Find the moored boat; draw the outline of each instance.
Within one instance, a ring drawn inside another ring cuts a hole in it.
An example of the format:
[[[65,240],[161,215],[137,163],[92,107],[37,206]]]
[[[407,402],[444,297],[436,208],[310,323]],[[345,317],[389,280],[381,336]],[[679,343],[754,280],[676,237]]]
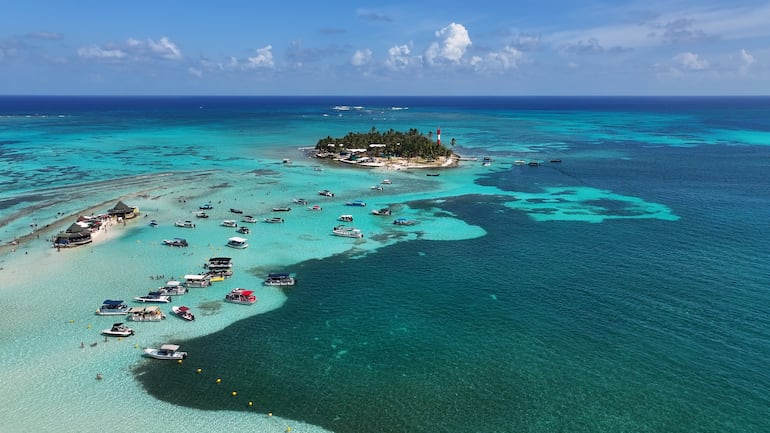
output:
[[[347,227],[343,225],[339,225],[333,228],[333,234],[337,236],[343,237],[358,238],[363,238],[364,236],[360,229],[355,228],[351,227]]]
[[[190,321],[194,321],[195,317],[188,307],[184,306],[172,306],[171,309],[174,314],[179,317],[185,320]]]
[[[114,323],[111,328],[102,330],[101,333],[106,336],[125,337],[132,335],[134,335],[134,330],[126,326],[122,323]]]
[[[312,211],[321,211],[322,209],[322,207],[318,205],[315,205],[308,208],[308,209]]]
[[[188,220],[182,221],[180,220],[175,222],[175,226],[177,227],[186,228],[193,228],[196,226],[195,225],[192,221]]]
[[[169,296],[182,295],[188,292],[188,289],[182,285],[180,281],[170,280],[163,286],[158,288],[157,292],[161,293],[160,294]]]
[[[243,223],[244,222],[249,223],[256,223],[257,221],[257,219],[250,215],[247,215],[242,218]]]
[[[229,237],[228,242],[227,241],[226,246],[237,249],[244,249],[248,247],[248,244],[247,239],[240,237]]]
[[[233,208],[232,209],[231,207],[230,212],[237,214],[243,214],[243,211],[239,209]]]
[[[134,301],[135,300],[139,302],[150,303],[166,303],[170,302],[170,296],[161,294],[159,291],[153,291],[143,296],[134,297]]]
[[[146,307],[132,307],[129,311],[129,318],[133,321],[142,322],[149,321],[153,322],[160,321],[166,318],[165,314],[162,312],[158,306],[148,306]]]
[[[245,234],[250,234],[250,230],[249,228],[245,226],[241,226],[236,230],[238,233]]]
[[[338,218],[339,221],[348,222],[352,222],[353,220],[353,216],[348,214],[343,214],[345,215],[340,215]]]
[[[174,247],[186,247],[188,246],[188,242],[183,238],[174,238],[172,239],[167,239],[163,240],[163,244]]]
[[[172,344],[164,344],[159,348],[145,348],[144,353],[148,356],[156,359],[167,360],[184,360],[187,356],[187,352],[179,351],[179,346]]]
[[[210,278],[208,275],[194,274],[189,274],[184,276],[185,281],[184,282],[184,286],[188,288],[192,288],[197,287],[197,288],[208,287],[210,284]]]
[[[382,208],[380,209],[372,210],[372,214],[374,215],[383,216],[387,216],[391,215],[391,210],[388,208]]]
[[[209,218],[209,216],[206,212],[202,211],[197,211],[199,212],[194,212],[194,215],[198,218],[200,218],[204,219]]]
[[[403,218],[397,218],[393,223],[394,225],[409,226],[417,224],[417,220],[412,220],[405,218],[401,217]]]
[[[123,300],[108,300],[103,301],[103,305],[95,311],[97,315],[125,315],[129,313],[130,307],[125,304]]]
[[[204,210],[209,210],[213,209],[213,205],[209,202],[199,206],[199,209]]]
[[[275,212],[286,212],[291,211],[291,207],[274,207],[272,210]]]
[[[296,198],[292,201],[294,201],[294,203],[305,206],[308,205],[308,201],[306,199],[300,198]]]
[[[283,223],[284,221],[284,219],[280,217],[271,217],[269,218],[265,218],[264,221],[266,223]]]
[[[372,185],[370,188],[370,189],[375,190],[382,191],[383,189],[384,188],[380,185]]]
[[[263,283],[264,285],[273,286],[291,286],[295,285],[295,280],[290,274],[286,273],[270,273]]]
[[[221,224],[222,226],[235,228],[236,226],[237,228],[237,223],[235,220],[231,220],[227,219],[229,220],[223,220]]]
[[[225,301],[232,303],[241,304],[254,304],[257,300],[256,296],[254,295],[252,290],[248,290],[241,288],[235,288],[230,291],[225,297]]]
[[[334,193],[328,190],[321,190],[320,192],[319,190],[319,195],[330,197],[334,197]]]
[[[355,201],[346,202],[346,206],[365,207],[366,205],[366,203],[364,201],[360,200],[353,200]]]
[[[393,183],[392,182],[390,179],[383,179],[381,182],[381,184],[389,185]]]

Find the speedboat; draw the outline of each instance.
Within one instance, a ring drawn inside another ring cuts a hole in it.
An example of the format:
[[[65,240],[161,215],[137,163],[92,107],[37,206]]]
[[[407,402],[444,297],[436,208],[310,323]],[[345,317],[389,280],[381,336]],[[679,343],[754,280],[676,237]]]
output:
[[[284,219],[279,217],[272,217],[268,218],[265,218],[264,221],[266,223],[283,223],[284,221]]]
[[[126,326],[122,323],[114,323],[111,328],[102,330],[101,333],[104,335],[108,336],[123,337],[127,337],[134,334],[134,330]]]
[[[243,211],[239,209],[233,208],[232,209],[231,207],[230,212],[237,214],[243,214]]]
[[[123,300],[108,300],[103,301],[103,305],[95,311],[97,315],[126,315],[129,311],[130,307],[125,304]]]
[[[308,209],[312,211],[321,211],[322,209],[322,207],[318,205],[315,205],[308,208]]]
[[[194,212],[194,214],[197,218],[201,218],[205,219],[210,217],[209,216],[206,212],[202,211],[198,211],[200,212]]]
[[[382,191],[383,189],[384,188],[380,185],[373,185],[370,187],[373,191],[374,190]]]
[[[193,228],[196,226],[195,225],[192,221],[188,220],[183,221],[179,220],[181,221],[176,221],[175,224],[176,227],[189,228]]]
[[[398,218],[392,223],[395,225],[409,226],[417,224],[417,220],[412,220],[405,218],[401,217],[403,218]]]
[[[189,321],[194,321],[195,317],[188,307],[184,306],[172,306],[171,309],[174,314],[183,319]]]
[[[272,273],[264,280],[263,284],[269,286],[291,286],[295,285],[295,280],[290,274],[286,273]]]
[[[305,206],[308,204],[307,200],[306,200],[302,198],[297,198],[293,200],[294,202],[294,203]]]
[[[321,190],[323,191],[319,191],[319,195],[330,197],[334,197],[334,193],[328,190]]]
[[[167,282],[165,286],[158,288],[157,292],[163,295],[171,296],[176,295],[182,295],[188,292],[188,289],[182,285],[180,281],[171,280]]]
[[[240,237],[231,237],[226,244],[226,246],[233,248],[240,249],[244,249],[248,247],[247,239]]]
[[[161,294],[159,291],[154,291],[147,294],[147,295],[135,297],[134,300],[141,302],[148,303],[166,303],[170,302],[170,296]]]
[[[291,207],[274,207],[272,210],[275,212],[286,212],[291,211]]]
[[[349,227],[342,225],[340,225],[333,228],[333,234],[337,236],[343,237],[358,238],[363,238],[364,236],[360,229]]]
[[[199,209],[204,210],[209,210],[213,209],[213,205],[210,203],[206,203],[204,204],[199,206]]]
[[[381,182],[381,184],[385,184],[388,185],[392,184],[392,181],[388,179],[383,179]]]
[[[232,303],[243,304],[254,304],[257,300],[256,296],[254,295],[252,290],[248,290],[241,288],[236,288],[231,290],[225,297],[225,301]]]
[[[153,220],[150,221],[149,225],[152,227],[157,227],[158,223],[157,221],[153,219]]]
[[[365,207],[366,205],[366,203],[364,201],[360,200],[353,200],[355,201],[346,202],[346,206],[352,206],[361,207]]]
[[[237,222],[233,220],[225,220],[223,221],[222,221],[221,225],[226,227],[230,227],[234,228],[237,227]]]
[[[187,247],[188,245],[186,239],[182,238],[175,238],[171,239],[167,239],[162,242],[166,245],[174,247]]]
[[[436,177],[440,175],[439,173],[427,173],[426,176],[432,177]]]
[[[250,234],[250,230],[249,228],[245,226],[241,226],[236,230],[238,233],[245,234]]]
[[[163,344],[159,349],[153,348],[145,348],[144,353],[148,356],[156,359],[167,360],[184,360],[187,356],[187,352],[179,351],[179,346],[172,344]]]
[[[388,208],[380,208],[382,209],[372,210],[372,214],[374,215],[383,216],[387,216],[391,215],[391,210]]]
[[[242,218],[243,223],[244,222],[249,223],[256,223],[257,221],[257,219],[250,215],[247,215]]]
[[[339,221],[348,222],[352,222],[353,220],[353,216],[351,215],[346,214],[344,215],[340,215],[338,218]]]

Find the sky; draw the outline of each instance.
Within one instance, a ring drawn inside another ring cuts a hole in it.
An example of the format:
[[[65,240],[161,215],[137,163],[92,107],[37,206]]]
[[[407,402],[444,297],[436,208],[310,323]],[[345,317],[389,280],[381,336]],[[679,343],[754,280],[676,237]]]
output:
[[[299,1],[264,2],[256,0],[180,1],[162,0],[121,2],[82,0],[0,0],[0,95],[432,95],[770,95],[770,1],[682,0],[519,0]]]

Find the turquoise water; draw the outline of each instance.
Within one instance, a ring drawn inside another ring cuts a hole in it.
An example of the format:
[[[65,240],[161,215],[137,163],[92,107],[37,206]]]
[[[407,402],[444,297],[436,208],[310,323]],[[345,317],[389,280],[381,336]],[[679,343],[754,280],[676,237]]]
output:
[[[32,220],[45,230],[2,254],[2,324],[3,410],[10,431],[84,431],[97,424],[87,414],[118,405],[170,420],[193,420],[203,430],[257,428],[263,431],[434,431],[739,432],[768,431],[770,324],[767,314],[770,195],[766,187],[770,99],[565,98],[341,99],[272,98],[90,99],[1,98],[0,141],[3,242],[27,234]],[[355,170],[322,164],[299,151],[321,137],[372,128],[442,130],[442,142],[456,138],[456,152],[480,158],[430,178],[420,171]],[[237,268],[233,278],[179,298],[197,313],[197,322],[138,323],[136,337],[104,343],[97,331],[112,322],[91,314],[103,298],[139,296],[169,277],[197,271],[208,256],[232,255]],[[153,229],[144,220],[112,225],[96,244],[57,253],[43,239],[71,224],[70,215],[104,202],[101,213],[120,198],[162,223]],[[284,224],[254,224],[249,248],[238,252],[222,246],[233,233],[219,224],[235,206],[262,219],[280,205],[294,205]],[[140,348],[175,341],[191,354],[182,365],[142,359]],[[330,236],[338,214],[351,213],[366,235],[362,241]],[[54,315],[23,294],[31,288],[55,287],[64,294]],[[222,303],[222,296],[233,286],[255,289],[260,302],[250,307]],[[287,291],[259,285],[265,273],[277,271],[295,272],[299,283]],[[187,232],[172,225],[211,199],[213,216]],[[406,228],[367,213],[386,204],[420,224]],[[27,415],[21,408],[32,406],[48,414],[80,414],[59,424]],[[184,235],[192,245],[186,249],[165,248],[159,240]],[[325,208],[313,213],[290,203],[299,196]],[[540,168],[513,165],[519,159],[544,161]],[[368,188],[385,177],[394,181],[381,192]],[[114,431],[143,431],[131,422],[120,422]],[[343,205],[353,199],[367,200],[368,208],[354,209]],[[337,193],[333,200],[318,196],[315,191],[327,188]],[[334,111],[336,105],[363,106],[363,110]],[[42,361],[31,368],[26,359],[36,352]],[[493,156],[492,166],[481,167],[480,156]],[[46,330],[29,337],[30,324]],[[57,395],[58,405],[40,404]],[[43,263],[47,272],[29,274]]]

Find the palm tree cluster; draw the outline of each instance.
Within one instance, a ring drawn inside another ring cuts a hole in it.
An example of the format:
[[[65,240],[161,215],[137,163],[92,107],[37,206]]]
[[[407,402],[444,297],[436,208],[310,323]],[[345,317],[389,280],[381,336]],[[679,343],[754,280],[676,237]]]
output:
[[[350,132],[342,138],[335,138],[328,136],[319,140],[315,147],[319,152],[333,152],[338,153],[347,149],[366,149],[365,156],[378,157],[423,158],[448,157],[452,155],[452,150],[432,141],[432,132],[426,135],[413,128],[404,133],[390,129],[382,134],[373,127],[369,133],[358,133]]]

